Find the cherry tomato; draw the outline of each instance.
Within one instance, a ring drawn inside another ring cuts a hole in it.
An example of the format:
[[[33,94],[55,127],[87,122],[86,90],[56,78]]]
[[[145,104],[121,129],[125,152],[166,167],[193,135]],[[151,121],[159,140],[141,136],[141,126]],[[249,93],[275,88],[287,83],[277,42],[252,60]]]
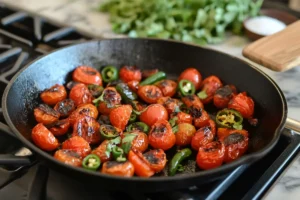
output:
[[[117,105],[121,103],[121,96],[114,87],[108,87],[106,88],[105,88],[102,94],[103,96],[103,101],[99,104],[98,109],[99,112],[104,115],[109,115],[112,109]]]
[[[160,71],[157,69],[145,69],[143,70],[142,71],[142,78],[144,79],[149,77],[157,73],[158,72]]]
[[[74,125],[75,121],[79,118],[83,116],[88,116],[93,118],[96,119],[98,115],[98,111],[96,107],[92,104],[82,104],[78,106],[76,110],[72,112],[72,113],[69,117],[70,124],[73,125]]]
[[[157,173],[163,170],[164,169],[167,162],[166,156],[165,152],[161,149],[153,149],[155,150],[150,150],[147,152],[141,155],[143,160],[149,165],[151,169]]]
[[[191,142],[191,146],[194,150],[198,151],[200,147],[205,145],[213,141],[214,137],[214,135],[210,126],[205,126],[196,131],[196,132],[192,138]]]
[[[129,88],[134,92],[137,92],[139,86],[139,82],[135,80],[131,81],[130,81],[127,83]]]
[[[188,96],[182,97],[182,99],[181,99],[185,105],[189,108],[193,106],[200,107],[200,108],[204,108],[204,106],[200,99],[195,95],[190,95]]]
[[[101,170],[102,173],[107,174],[118,176],[127,177],[132,177],[134,174],[134,165],[130,162],[129,161],[123,162],[112,161],[108,161],[104,163]]]
[[[171,97],[175,95],[177,87],[177,83],[175,81],[171,80],[165,80],[167,79],[163,80],[162,80],[154,84],[162,91],[163,96],[167,96]]]
[[[152,104],[157,103],[158,99],[163,96],[161,91],[157,86],[151,85],[146,85],[144,86],[140,86],[138,89],[138,95],[141,99],[147,103]]]
[[[131,105],[123,105],[113,108],[111,112],[110,113],[110,121],[112,125],[119,129],[124,130],[130,118],[132,112],[132,108]]]
[[[102,78],[99,72],[95,69],[89,66],[78,66],[74,71],[72,75],[73,80],[84,84],[89,84],[102,85]]]
[[[204,104],[210,103],[213,99],[215,93],[218,88],[222,87],[222,83],[218,77],[212,75],[204,79],[202,83],[202,89],[200,93],[198,93],[198,96]]]
[[[209,116],[207,112],[201,108],[193,106],[193,107],[190,108],[190,113],[193,118],[194,124],[196,128],[200,128],[204,126],[208,125],[210,117]]]
[[[236,90],[235,86],[231,85],[227,85],[225,86],[220,88],[216,90],[216,91],[213,98],[214,105],[218,108],[225,108],[227,107],[229,102],[234,95],[236,94]]]
[[[64,100],[67,97],[67,93],[65,87],[63,85],[55,84],[55,85],[48,89],[42,92],[40,96],[43,102],[49,105],[54,105],[60,101]]]
[[[151,169],[149,165],[132,150],[130,150],[128,156],[128,160],[132,163],[134,167],[134,171],[137,176],[144,177],[150,177],[154,175],[155,173],[155,171]]]
[[[59,144],[58,140],[55,137],[42,123],[38,123],[32,130],[31,138],[36,145],[43,150],[48,151],[52,151],[58,148]]]
[[[131,148],[141,152],[144,152],[148,147],[148,142],[149,144],[148,137],[145,133],[141,132],[135,132],[136,135],[137,133],[137,135],[132,142],[131,147]]]
[[[169,114],[171,114],[176,111],[179,110],[180,106],[181,106],[182,102],[177,99],[174,99],[170,97],[162,97],[158,99],[157,103],[163,105],[167,110]]]
[[[82,116],[76,120],[73,126],[73,131],[72,136],[79,136],[86,140],[89,144],[95,144],[100,142],[100,136],[99,131],[100,125],[94,118],[84,115]]]
[[[65,99],[61,101],[60,101],[55,105],[54,110],[55,110],[60,113],[60,117],[66,117],[70,115],[75,109],[75,104],[73,100],[71,99]]]
[[[192,125],[188,123],[181,123],[177,125],[178,127],[178,131],[175,133],[174,133],[176,137],[176,145],[181,146],[185,146],[191,144],[192,139],[196,131],[195,127]]]
[[[140,82],[142,78],[142,74],[140,70],[141,69],[139,69],[135,66],[125,66],[121,68],[119,74],[121,80],[126,83],[132,81],[136,81]]]
[[[248,95],[244,92],[242,93],[240,93],[232,98],[230,101],[228,105],[228,108],[231,108],[236,110],[239,111],[244,118],[248,119],[252,118],[254,111],[254,102],[251,97],[247,96]]]
[[[72,150],[66,149],[59,149],[61,150],[57,150],[54,155],[54,158],[68,165],[79,167],[81,167],[82,163],[82,162],[81,158],[79,154]]]
[[[202,79],[202,76],[198,70],[194,68],[188,68],[186,69],[181,73],[179,77],[178,82],[183,79],[191,81],[195,86],[195,89],[198,90],[200,88]]]
[[[86,85],[82,84],[76,84],[71,90],[69,96],[69,98],[73,100],[75,104],[75,106],[77,106],[81,104],[90,103],[92,103],[92,99],[93,99],[92,95],[89,91]]]
[[[191,115],[183,112],[179,112],[177,115],[177,124],[186,123],[192,124],[193,119]]]
[[[59,120],[60,114],[56,111],[47,105],[45,104],[41,104],[36,108],[34,110],[34,114],[35,118],[38,123],[42,123],[46,125],[51,124]]]
[[[109,140],[104,140],[97,148],[92,151],[92,154],[96,154],[100,159],[102,164],[103,163],[107,161],[111,160],[112,156],[111,153],[107,155],[106,153],[107,145],[109,144]]]
[[[248,131],[244,130],[245,129],[239,130],[232,129],[226,128],[218,128],[217,133],[218,138],[221,142],[222,141],[231,134],[234,133],[239,133],[243,135],[248,138],[249,137],[248,135]]]
[[[225,152],[225,148],[224,144],[218,141],[216,142],[212,142],[200,147],[197,156],[196,161],[199,168],[206,170],[218,167],[222,165],[224,158]]]
[[[83,138],[79,136],[72,136],[72,137],[66,140],[62,143],[62,149],[67,149],[75,151],[75,152],[83,158],[89,154],[90,154],[91,150],[89,143]]]
[[[52,135],[59,136],[66,134],[69,129],[70,126],[69,119],[62,119],[64,120],[60,120],[56,122],[55,123],[50,125],[49,130],[54,134]]]
[[[145,111],[141,113],[140,117],[140,121],[144,122],[145,123],[149,126],[151,126],[159,120],[168,120],[168,113],[166,109],[162,105],[158,104],[150,104]]]
[[[171,148],[175,145],[176,139],[176,138],[168,121],[164,120],[158,120],[151,128],[151,129],[149,133],[149,143],[153,148],[157,148],[165,150],[167,150]]]

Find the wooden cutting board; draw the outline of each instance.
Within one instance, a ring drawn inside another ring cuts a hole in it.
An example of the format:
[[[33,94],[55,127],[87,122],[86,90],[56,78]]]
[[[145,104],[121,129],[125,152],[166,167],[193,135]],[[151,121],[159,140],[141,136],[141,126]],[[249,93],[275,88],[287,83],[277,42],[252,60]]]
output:
[[[269,36],[264,37],[250,44],[243,49],[243,56],[251,60],[256,63],[260,64],[272,70],[281,72],[295,67],[300,66],[300,20],[299,20],[287,26],[284,30]]]

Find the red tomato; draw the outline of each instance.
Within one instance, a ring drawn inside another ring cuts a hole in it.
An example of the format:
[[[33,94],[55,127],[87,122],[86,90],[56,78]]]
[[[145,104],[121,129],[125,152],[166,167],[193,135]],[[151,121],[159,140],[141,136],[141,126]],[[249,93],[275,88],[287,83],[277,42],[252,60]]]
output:
[[[47,105],[45,104],[41,104],[36,108],[34,110],[34,114],[35,118],[38,123],[44,123],[42,124],[48,125],[53,123],[59,120],[60,114],[56,111]]]
[[[83,158],[89,154],[90,154],[91,150],[89,143],[83,138],[79,136],[74,136],[64,141],[62,145],[62,149],[67,149],[75,151],[75,152]]]
[[[76,110],[72,112],[72,113],[69,117],[70,124],[73,125],[77,120],[83,116],[88,116],[93,118],[96,119],[98,115],[98,111],[96,107],[92,104],[82,104],[78,106]]]
[[[141,113],[140,117],[140,121],[144,122],[145,123],[149,126],[151,126],[159,120],[168,120],[168,113],[167,111],[162,105],[158,104],[151,104],[153,105],[149,105],[145,111]]]
[[[75,104],[75,106],[77,106],[81,104],[90,103],[92,103],[92,100],[93,98],[91,94],[86,85],[82,84],[76,84],[71,90],[69,96],[69,98],[73,100]]]
[[[134,165],[130,162],[129,161],[123,162],[112,161],[108,161],[104,163],[101,170],[102,173],[107,174],[118,176],[127,177],[132,177],[134,174]]]
[[[247,96],[248,95],[244,92],[242,93],[240,93],[232,98],[230,101],[228,105],[228,108],[234,109],[240,112],[243,117],[247,119],[248,119],[252,118],[254,111],[254,102],[251,97]]]
[[[75,109],[75,104],[73,100],[71,99],[65,99],[59,102],[55,105],[54,110],[57,110],[55,111],[59,112],[61,117],[66,117],[70,115]]]
[[[140,70],[141,69],[139,69],[135,66],[125,66],[121,68],[119,72],[120,79],[124,82],[127,83],[131,81],[136,81],[140,82],[142,78],[142,74]]]
[[[248,138],[249,137],[248,135],[248,131],[244,130],[245,129],[239,130],[232,129],[226,128],[218,128],[217,133],[218,138],[221,142],[222,141],[231,134],[234,133],[239,133],[243,135]]]
[[[55,85],[48,89],[42,92],[40,96],[43,102],[49,105],[54,105],[60,101],[64,100],[67,97],[67,93],[65,87],[63,85],[55,84]]]
[[[121,96],[114,87],[108,87],[106,88],[105,88],[102,94],[103,94],[103,101],[99,104],[98,109],[99,112],[104,115],[109,115],[112,109],[117,105],[121,103]]]
[[[63,119],[58,121],[53,124],[51,124],[49,130],[54,134],[52,135],[59,136],[66,134],[69,129],[70,126],[69,119]]]
[[[84,84],[89,84],[102,85],[102,78],[99,72],[95,69],[89,66],[78,66],[74,71],[72,75],[73,80]]]
[[[128,156],[128,160],[133,164],[135,173],[137,176],[144,177],[150,177],[154,175],[155,173],[146,162],[135,153],[131,150],[130,149]]]
[[[82,161],[80,155],[75,152],[75,151],[67,149],[59,149],[61,150],[57,150],[54,155],[54,158],[68,165],[79,167],[83,166],[82,165]]]
[[[103,163],[107,161],[111,160],[112,156],[111,154],[107,155],[106,153],[107,145],[109,144],[109,140],[104,140],[97,148],[92,151],[92,154],[96,154],[100,159],[102,164]]]
[[[148,142],[148,137],[145,133],[141,132],[135,132],[136,135],[137,133],[137,135],[132,142],[131,147],[131,148],[140,152],[145,152],[143,151],[147,150],[149,141]]]
[[[199,151],[197,155],[196,161],[199,168],[206,170],[218,167],[222,165],[224,158],[225,153],[225,149],[224,144],[218,141],[219,142],[212,142],[205,145],[199,148]]]
[[[139,82],[135,80],[134,80],[132,81],[131,81],[127,83],[129,88],[134,92],[137,92],[139,86]]]
[[[201,93],[200,97],[198,92],[198,96],[204,104],[210,103],[213,99],[215,93],[218,88],[222,87],[222,83],[218,77],[214,76],[209,76],[203,80],[202,85],[202,87]]]
[[[204,106],[200,99],[195,95],[191,95],[187,96],[181,98],[183,99],[181,99],[185,105],[189,108],[193,106],[197,107],[204,108]]]
[[[171,97],[175,95],[177,87],[177,83],[175,81],[171,80],[165,80],[167,79],[160,81],[155,84],[162,92],[163,96],[164,96],[167,97],[165,96]]]
[[[163,105],[167,110],[169,114],[171,114],[176,111],[179,110],[180,106],[183,103],[178,100],[179,99],[174,99],[170,97],[162,97],[158,99],[157,103]]]
[[[146,85],[144,86],[140,86],[138,89],[138,95],[141,99],[147,103],[152,104],[157,103],[158,99],[163,96],[161,91],[157,86],[151,85]]]
[[[194,68],[188,68],[186,69],[181,73],[179,77],[178,82],[183,79],[191,81],[195,86],[195,89],[198,90],[200,88],[202,79],[202,76],[198,70]]]
[[[167,150],[171,148],[175,145],[176,139],[176,138],[168,121],[164,120],[158,120],[151,128],[151,129],[149,133],[149,143],[153,148],[157,148],[165,150]]]
[[[176,137],[176,145],[181,146],[183,146],[190,145],[193,137],[196,131],[195,127],[192,125],[188,123],[181,123],[177,125],[178,127],[178,131],[175,133],[174,133]]]
[[[201,108],[197,107],[194,107],[194,106],[190,108],[190,113],[193,118],[195,127],[198,128],[200,128],[204,126],[208,125],[210,117],[209,116],[207,112]]]
[[[191,115],[183,112],[179,112],[177,115],[177,124],[186,123],[192,124],[193,119]]]
[[[79,136],[86,140],[89,144],[95,144],[100,142],[100,136],[99,131],[100,125],[94,118],[84,115],[82,116],[76,120],[73,126],[73,131],[72,136]]]
[[[214,105],[218,108],[225,108],[227,107],[229,102],[234,95],[236,94],[236,90],[235,86],[231,85],[227,85],[225,86],[220,88],[216,90],[216,91],[213,98]]]
[[[192,138],[191,142],[191,146],[194,150],[198,151],[200,147],[205,145],[213,141],[214,137],[214,135],[212,131],[211,127],[207,126],[205,127],[203,127],[196,131],[196,132]]]
[[[123,105],[113,108],[111,112],[110,113],[110,121],[112,125],[122,130],[124,130],[130,118],[131,112],[132,114],[132,109],[131,105]]]
[[[149,165],[151,169],[157,173],[163,170],[164,169],[167,162],[166,156],[165,152],[161,149],[153,149],[155,150],[150,150],[147,152],[141,155],[143,160]]]
[[[52,151],[58,148],[59,144],[58,140],[55,137],[42,123],[38,123],[32,130],[31,138],[36,145],[43,150],[48,151]]]

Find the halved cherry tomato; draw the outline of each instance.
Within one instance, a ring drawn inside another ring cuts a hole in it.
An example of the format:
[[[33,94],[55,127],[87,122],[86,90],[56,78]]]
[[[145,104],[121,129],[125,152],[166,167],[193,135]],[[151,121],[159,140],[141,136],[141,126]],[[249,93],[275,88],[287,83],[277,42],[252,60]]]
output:
[[[252,118],[252,117],[254,113],[254,102],[251,97],[247,96],[246,92],[242,92],[244,93],[240,93],[232,98],[229,103],[228,106],[228,108],[231,108],[236,110],[239,111],[244,118],[248,119]]]
[[[125,66],[121,68],[119,74],[120,78],[123,82],[127,83],[131,81],[136,81],[140,82],[142,78],[142,74],[140,70],[141,69],[139,69],[135,66]]]
[[[54,158],[68,165],[79,167],[81,167],[82,163],[82,160],[79,154],[72,150],[66,149],[59,149],[61,150],[57,150],[54,155]]]
[[[103,164],[105,162],[111,160],[112,156],[111,153],[107,154],[106,151],[108,143],[109,145],[109,140],[104,140],[97,148],[92,151],[92,154],[96,154],[100,159]]]
[[[167,110],[170,115],[172,113],[179,109],[182,104],[182,102],[177,99],[174,99],[170,97],[162,97],[158,99],[157,103],[163,105]]]
[[[52,151],[58,148],[59,144],[58,140],[55,137],[42,123],[38,123],[32,130],[31,138],[36,145],[43,150],[48,151]]]
[[[143,70],[142,71],[142,78],[144,79],[150,77],[150,76],[155,74],[160,70],[156,69],[145,69]]]
[[[137,131],[139,132],[135,132],[136,135],[137,133],[137,135],[132,142],[131,147],[131,148],[141,152],[144,152],[148,147],[148,142],[149,144],[148,137],[145,133],[141,132]]]
[[[89,66],[78,66],[74,71],[72,75],[73,80],[84,84],[89,84],[102,85],[102,78],[100,73],[95,69]]]
[[[162,80],[154,84],[162,91],[163,96],[167,96],[171,97],[175,95],[177,87],[177,83],[175,81],[171,80],[163,79],[165,80]]]
[[[130,118],[130,116],[132,112],[132,106],[130,105],[123,105],[113,108],[111,112],[110,113],[110,121],[112,125],[122,130],[124,130],[126,126],[127,125]]]
[[[151,169],[149,165],[132,150],[130,150],[128,156],[129,161],[133,164],[135,173],[137,176],[144,177],[150,177],[154,175],[155,173],[155,171]]]
[[[208,125],[209,120],[210,118],[207,112],[206,111],[199,107],[192,106],[190,109],[190,113],[193,118],[194,124],[196,128],[200,128],[204,126]]]
[[[214,135],[210,126],[205,126],[196,131],[196,132],[192,138],[191,142],[191,146],[194,150],[198,151],[200,147],[205,145],[213,141],[214,137]]]
[[[75,109],[75,104],[73,100],[71,99],[65,99],[61,101],[60,101],[55,105],[54,110],[55,110],[60,113],[60,117],[66,117],[70,115]]]
[[[121,103],[121,96],[114,87],[108,87],[106,88],[105,88],[102,94],[103,100],[99,105],[98,107],[98,111],[102,114],[105,115],[109,115],[112,109],[117,105]]]
[[[234,85],[227,85],[225,86],[220,88],[216,90],[216,91],[213,98],[214,105],[218,108],[225,108],[227,107],[229,102],[234,95],[236,94],[236,89]]]
[[[216,142],[212,142],[200,147],[197,156],[196,161],[199,168],[206,170],[218,167],[222,165],[224,158],[225,152],[225,148],[224,144],[218,141]]]
[[[168,113],[166,109],[162,105],[158,104],[152,104],[148,106],[145,111],[142,112],[140,116],[140,121],[144,122],[145,123],[149,126],[151,126],[159,120],[168,120]]]
[[[65,87],[63,85],[55,84],[55,85],[48,89],[42,92],[40,96],[43,102],[49,105],[54,105],[60,101],[64,100],[67,97],[67,93]]]
[[[67,149],[75,151],[78,154],[83,158],[88,155],[91,151],[91,149],[89,143],[83,138],[79,136],[74,136],[64,141],[62,145],[62,149]]]
[[[152,104],[157,103],[158,99],[163,96],[161,91],[157,86],[151,85],[144,85],[146,86],[141,86],[138,88],[138,92],[137,92],[139,97],[144,101],[150,104]]]
[[[34,115],[37,122],[42,123],[46,125],[54,123],[55,122],[59,120],[60,114],[56,111],[50,107],[46,104],[40,104],[39,106],[34,109]]]
[[[222,87],[222,83],[218,77],[213,75],[204,79],[201,85],[202,91],[197,94],[198,96],[204,104],[210,103],[213,99],[215,93],[218,88]]]
[[[225,128],[218,128],[217,133],[218,139],[221,141],[225,140],[223,139],[225,138],[231,134],[234,133],[239,133],[243,135],[248,138],[249,137],[248,135],[248,131],[244,130],[245,129],[240,130]]]
[[[149,165],[151,169],[155,171],[157,173],[163,170],[167,162],[166,156],[165,152],[161,149],[153,149],[155,150],[150,150],[147,152],[141,155],[143,160]]]
[[[92,95],[88,89],[86,85],[82,84],[76,84],[71,90],[69,96],[69,98],[73,100],[75,104],[75,106],[77,106],[81,104],[90,103],[92,103],[93,96]]]
[[[79,136],[86,140],[89,144],[95,144],[100,142],[100,137],[99,130],[100,126],[98,122],[93,118],[89,116],[84,115],[82,116],[76,120],[73,126],[73,131],[72,136]]]
[[[139,86],[139,82],[135,80],[131,81],[130,81],[127,83],[129,88],[134,92],[137,92]]]
[[[190,95],[188,96],[182,97],[181,99],[185,105],[189,108],[193,106],[197,107],[204,108],[204,106],[200,99],[195,95]]]
[[[151,128],[151,129],[149,133],[149,143],[153,148],[157,148],[165,150],[167,150],[171,148],[175,145],[176,139],[176,138],[168,121],[164,120],[158,120]]]
[[[69,129],[70,125],[69,119],[62,119],[64,120],[60,120],[50,125],[49,130],[54,134],[52,135],[59,136],[66,134]]]
[[[191,124],[187,123],[181,123],[177,125],[178,127],[178,131],[174,133],[176,137],[176,145],[181,146],[185,146],[191,144],[192,139],[196,131],[195,127]]]
[[[69,117],[70,124],[73,125],[77,119],[83,116],[83,115],[92,117],[92,118],[96,119],[98,115],[98,111],[96,107],[92,104],[82,104],[78,106],[76,110],[72,112],[72,113]]]
[[[129,161],[123,162],[112,161],[108,161],[104,163],[101,170],[102,173],[107,174],[118,176],[127,177],[132,177],[134,174],[134,165],[130,162]]]
[[[178,82],[183,79],[191,81],[195,86],[195,89],[198,90],[200,88],[202,79],[202,76],[198,70],[194,68],[188,68],[186,69],[181,73],[179,77]]]

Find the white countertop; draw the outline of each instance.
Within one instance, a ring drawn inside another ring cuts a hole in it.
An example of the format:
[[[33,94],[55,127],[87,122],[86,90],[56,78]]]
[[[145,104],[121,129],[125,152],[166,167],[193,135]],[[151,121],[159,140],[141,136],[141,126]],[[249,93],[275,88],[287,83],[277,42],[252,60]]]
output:
[[[71,26],[86,35],[96,38],[104,38],[121,37],[111,32],[111,27],[109,23],[109,19],[107,15],[96,11],[98,4],[104,0],[53,0],[49,1],[33,0],[0,0],[4,4],[33,14],[41,16],[52,22],[60,25]],[[242,56],[241,51],[249,42],[246,38],[238,36],[231,36],[226,41],[221,44],[215,45],[211,45],[208,47],[219,50],[240,58],[244,59],[265,72],[275,80],[282,90],[286,97],[288,104],[288,117],[290,117],[300,121],[300,83],[299,79],[300,75],[300,67],[288,71],[283,73],[274,72],[259,65],[254,64]],[[265,196],[264,199],[280,200],[285,199],[285,200],[300,199],[300,155],[298,155],[276,182]]]

